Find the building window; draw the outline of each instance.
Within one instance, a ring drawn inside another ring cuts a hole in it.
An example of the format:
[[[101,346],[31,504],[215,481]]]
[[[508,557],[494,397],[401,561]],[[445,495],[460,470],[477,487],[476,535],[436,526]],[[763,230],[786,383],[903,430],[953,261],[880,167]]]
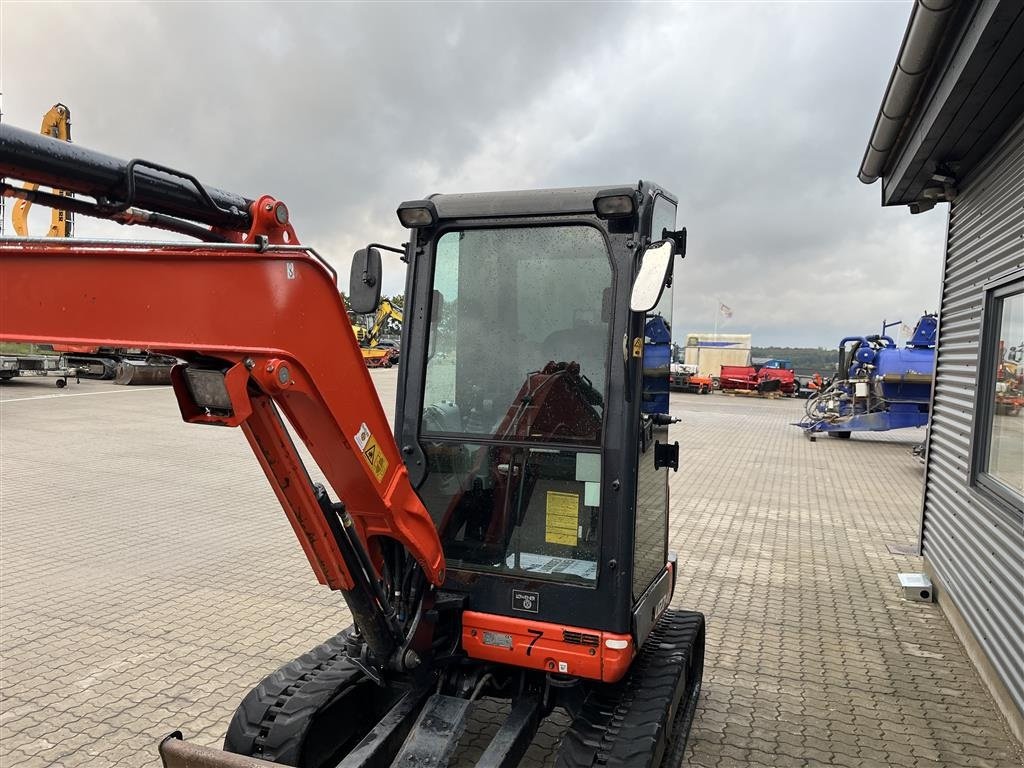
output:
[[[1024,502],[1024,283],[1019,274],[993,285],[986,294],[980,358],[975,461],[975,478],[978,485],[1020,511]]]

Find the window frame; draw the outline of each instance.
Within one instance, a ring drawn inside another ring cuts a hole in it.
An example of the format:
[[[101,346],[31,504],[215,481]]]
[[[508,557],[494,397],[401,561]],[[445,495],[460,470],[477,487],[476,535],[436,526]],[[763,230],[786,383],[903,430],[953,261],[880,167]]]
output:
[[[535,441],[453,432],[424,430],[423,415],[426,401],[429,358],[425,349],[423,366],[417,366],[419,390],[415,412],[415,435],[418,444],[431,443],[506,447],[516,453],[527,453],[532,449],[547,449],[592,454],[600,457],[602,484],[598,507],[597,539],[595,545],[597,576],[592,580],[551,578],[539,572],[498,571],[464,563],[450,569],[449,578],[456,590],[459,574],[470,574],[469,581],[474,584],[482,577],[527,581],[538,586],[543,593],[544,587],[592,590],[596,593],[613,589],[612,582],[604,572],[603,562],[607,559],[605,501],[608,495],[604,483],[608,458],[606,448],[609,425],[607,411],[612,382],[612,370],[617,349],[612,341],[615,337],[615,319],[621,288],[619,284],[620,269],[611,236],[601,221],[579,215],[547,215],[522,221],[501,218],[477,221],[461,219],[446,222],[430,234],[430,239],[424,248],[425,259],[420,267],[428,272],[426,296],[432,297],[437,277],[437,247],[443,237],[453,232],[576,227],[585,227],[597,231],[603,243],[610,274],[612,316],[609,321],[604,379],[600,384],[602,395],[605,399],[598,441],[591,443],[560,441]],[[426,328],[430,326],[433,304],[428,300],[426,307]],[[416,486],[426,481],[426,475]]]
[[[606,257],[609,265],[612,294],[610,300],[614,308],[618,296],[618,272],[609,233],[593,220],[574,216],[562,216],[524,221],[506,221],[475,223],[471,224],[464,220],[456,220],[441,227],[430,236],[428,268],[430,272],[429,289],[431,296],[436,283],[437,247],[442,237],[453,232],[481,230],[544,229],[570,227],[587,227],[598,232],[604,244]],[[425,438],[487,444],[538,446],[550,443],[525,440],[513,440],[484,435],[476,435],[457,432],[441,432],[424,430],[423,413],[425,406],[429,361],[428,357],[422,366],[416,430],[420,440]],[[551,441],[551,445],[561,448],[600,452],[603,462],[607,425],[606,411],[611,381],[611,367],[614,359],[611,341],[614,332],[613,323],[609,320],[608,335],[608,350],[605,357],[605,378],[600,384],[605,403],[602,413],[600,433],[596,442],[590,443],[563,441]],[[433,311],[432,305],[428,310],[427,322],[428,328],[431,321],[429,313]]]
[[[991,501],[1014,512],[1018,517],[1024,517],[1024,494],[1013,488],[988,471],[987,467],[991,455],[992,433],[995,412],[993,396],[996,375],[995,364],[1002,319],[1002,301],[1013,296],[1024,296],[1024,272],[1018,269],[992,279],[983,286],[983,298],[978,349],[974,417],[972,428],[972,451],[970,471],[970,485]]]

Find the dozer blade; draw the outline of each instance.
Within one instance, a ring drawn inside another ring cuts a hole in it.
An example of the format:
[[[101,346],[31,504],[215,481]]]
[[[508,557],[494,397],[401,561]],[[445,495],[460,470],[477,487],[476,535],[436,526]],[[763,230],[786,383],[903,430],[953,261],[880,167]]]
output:
[[[158,747],[164,768],[280,768],[279,764],[198,745],[184,741],[180,731],[176,731],[165,738]]]

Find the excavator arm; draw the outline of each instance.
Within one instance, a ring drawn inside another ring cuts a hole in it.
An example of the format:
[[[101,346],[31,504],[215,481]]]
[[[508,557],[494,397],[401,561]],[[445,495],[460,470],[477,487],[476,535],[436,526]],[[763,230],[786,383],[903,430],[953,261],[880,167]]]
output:
[[[373,326],[369,330],[366,335],[366,340],[371,347],[376,346],[383,332],[385,324],[389,318],[394,320],[400,324],[404,322],[404,315],[400,310],[396,309],[390,300],[386,299],[381,299],[375,318]]]
[[[71,121],[70,110],[66,105],[59,103],[49,109],[42,119],[40,133],[66,142],[71,142]],[[73,220],[69,211],[54,207],[51,211],[51,223],[47,237],[71,237]],[[12,208],[12,223],[17,236],[28,237],[28,217],[32,202],[28,199],[17,200]],[[36,183],[27,183],[24,188],[29,191],[36,191],[40,186]],[[70,192],[55,189],[54,194],[58,196],[70,196]]]
[[[310,485],[302,475],[300,458],[276,413],[283,412],[337,494],[342,498],[362,540],[385,535],[403,543],[435,585],[443,579],[443,558],[432,521],[413,490],[353,335],[332,274],[309,250],[293,247],[208,246],[11,241],[0,244],[0,340],[145,348],[173,355],[190,362],[175,371],[174,389],[186,422],[241,427],[276,491],[319,580],[334,589],[351,589],[352,580],[329,533],[323,527]]]
[[[402,645],[404,630],[382,587],[403,549],[432,585],[444,581],[444,559],[436,528],[411,483],[352,332],[333,271],[315,252],[298,244],[284,205],[267,196],[247,203],[247,232],[230,232],[236,243],[184,244],[41,239],[0,241],[0,340],[149,349],[186,361],[174,369],[171,382],[183,417],[189,423],[240,427],[271,484],[319,582],[344,593],[358,625],[382,663]],[[0,126],[0,175],[19,179],[27,175],[7,139],[15,129]],[[302,441],[340,503],[332,502],[326,489],[312,484],[291,432]],[[149,181],[141,175],[133,183],[142,193]]]

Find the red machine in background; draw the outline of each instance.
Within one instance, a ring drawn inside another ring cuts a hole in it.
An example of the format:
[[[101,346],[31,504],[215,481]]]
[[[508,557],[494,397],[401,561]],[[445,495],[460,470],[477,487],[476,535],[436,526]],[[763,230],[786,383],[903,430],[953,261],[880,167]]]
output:
[[[792,368],[778,367],[766,364],[759,367],[749,366],[722,366],[719,379],[721,390],[727,391],[760,392],[760,393],[779,392],[791,396],[795,395],[800,388]]]

